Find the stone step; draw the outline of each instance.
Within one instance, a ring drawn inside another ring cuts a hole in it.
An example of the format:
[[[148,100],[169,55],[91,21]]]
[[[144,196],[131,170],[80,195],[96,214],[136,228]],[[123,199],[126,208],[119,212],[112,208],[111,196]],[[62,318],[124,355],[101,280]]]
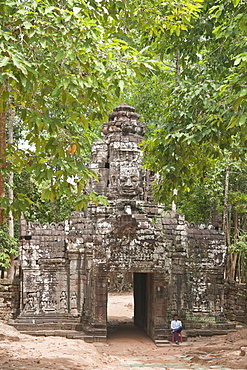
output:
[[[92,336],[87,336],[87,334],[84,338],[84,341],[88,343],[93,343],[94,341],[94,337]]]
[[[170,342],[167,340],[157,339],[154,341],[157,347],[161,347],[170,346]]]
[[[156,335],[155,338],[155,344],[156,342],[157,341],[166,341],[171,342],[172,338],[171,332],[170,331],[165,335]],[[186,342],[188,339],[187,331],[184,330],[182,333],[183,342]]]
[[[96,342],[106,342],[107,336],[103,335],[102,336],[100,335],[96,335],[94,336],[93,337],[93,341]]]
[[[98,335],[96,336],[100,335],[107,336],[107,328],[105,327],[84,327],[84,331],[88,334],[93,335]]]
[[[85,332],[80,331],[66,330],[38,330],[36,331],[32,330],[30,331],[27,330],[23,331],[19,331],[23,334],[25,334],[35,336],[44,336],[46,337],[51,336],[55,336],[64,337],[69,339],[73,339],[84,340],[84,341],[89,343],[98,342],[105,342],[106,340],[106,336],[104,335],[96,335],[92,336],[84,333]]]
[[[66,322],[68,323],[16,323],[12,324],[17,330],[22,331],[30,331],[49,330],[75,330],[79,331],[83,330],[83,328],[82,324],[78,323],[72,323]]]
[[[68,316],[69,317],[49,316],[20,316],[16,319],[11,321],[10,324],[19,323],[46,323],[50,322],[55,323],[64,323],[69,322],[69,323],[73,322],[78,323],[80,322],[80,319],[78,317],[74,317]]]
[[[69,332],[65,330],[36,330],[38,331],[33,330],[29,331],[30,330],[21,331],[23,330],[19,331],[23,334],[25,334],[35,336],[54,336],[67,337],[67,336]]]
[[[80,339],[85,340],[86,335],[85,333],[81,334],[73,333],[72,334],[70,333],[65,336],[69,339]]]

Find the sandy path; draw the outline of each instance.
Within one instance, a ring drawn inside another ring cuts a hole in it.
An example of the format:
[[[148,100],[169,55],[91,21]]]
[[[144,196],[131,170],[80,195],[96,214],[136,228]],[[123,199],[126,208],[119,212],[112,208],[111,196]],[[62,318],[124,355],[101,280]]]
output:
[[[194,341],[190,341],[179,346],[156,347],[148,336],[130,322],[133,315],[133,299],[131,295],[114,295],[109,295],[109,306],[108,319],[115,321],[119,314],[120,324],[111,330],[106,343],[99,343],[89,344],[79,340],[73,340],[57,337],[33,337],[21,334],[11,327],[0,322],[0,370],[74,370],[95,369],[110,370],[139,369],[143,368],[154,370],[164,369],[169,370],[190,370],[195,369],[200,370],[219,369],[224,370],[235,369],[242,370],[247,369],[247,356],[240,356],[240,348],[247,345],[247,328],[224,336],[220,336],[209,338],[198,338]]]
[[[134,302],[133,293],[131,292],[129,293],[109,293],[108,296],[107,312],[108,320],[111,321],[111,320],[126,321],[126,320],[131,321],[134,315]]]

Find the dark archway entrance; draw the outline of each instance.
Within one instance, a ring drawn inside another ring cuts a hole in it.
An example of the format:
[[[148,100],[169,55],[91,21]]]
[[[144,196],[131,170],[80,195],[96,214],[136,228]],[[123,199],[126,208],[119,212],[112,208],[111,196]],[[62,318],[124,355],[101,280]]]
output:
[[[166,322],[167,289],[167,283],[163,274],[161,275],[153,273],[144,273],[134,272],[133,277],[134,310],[134,325],[141,329],[150,337],[154,340],[158,338],[166,336],[167,327]]]
[[[142,328],[146,331],[147,329],[147,314],[148,310],[147,305],[148,300],[147,283],[147,273],[134,273],[134,324]]]
[[[134,287],[133,291],[134,295],[134,324],[140,328],[150,337],[156,342],[168,337],[169,333],[167,318],[167,308],[168,286],[168,281],[166,275],[153,272],[144,273],[140,272],[133,272]],[[95,333],[100,328],[104,328],[106,334],[107,332],[107,323],[108,289],[108,280],[109,276],[98,266],[98,270],[95,276],[94,284],[95,294],[94,309],[93,313],[94,317],[94,323]]]
[[[134,304],[134,325],[139,327],[141,329],[151,337],[153,337],[154,319],[153,315],[154,315],[153,303],[154,301],[154,273],[143,273],[133,272],[133,295],[134,300],[132,301]],[[112,326],[118,326],[125,321],[125,323],[133,321],[131,319],[118,317],[114,315],[114,311],[111,310],[113,316],[107,315],[108,330],[111,330]],[[113,300],[121,302],[124,304],[124,299],[119,292],[119,298],[115,297],[114,296]],[[107,305],[107,312],[110,313],[109,306],[110,302],[108,294]]]
[[[152,308],[153,296],[153,273],[134,273],[134,324],[138,326],[144,330],[149,336],[152,336],[151,329],[153,325],[153,312]]]

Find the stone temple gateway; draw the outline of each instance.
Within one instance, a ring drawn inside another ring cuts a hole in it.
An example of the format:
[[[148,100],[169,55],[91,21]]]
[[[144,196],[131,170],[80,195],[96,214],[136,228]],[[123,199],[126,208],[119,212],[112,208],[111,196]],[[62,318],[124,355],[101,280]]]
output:
[[[149,336],[157,343],[170,339],[169,323],[174,313],[178,311],[188,334],[194,328],[200,332],[216,333],[231,326],[225,320],[223,308],[223,297],[224,269],[226,249],[223,240],[223,233],[210,225],[197,225],[186,222],[183,215],[165,211],[163,206],[155,203],[152,198],[151,187],[152,174],[142,168],[142,155],[140,145],[144,139],[144,125],[139,122],[139,116],[132,107],[122,103],[109,116],[109,122],[103,125],[103,138],[93,144],[91,168],[99,173],[99,182],[94,181],[89,185],[92,190],[109,198],[109,207],[92,204],[83,212],[74,212],[68,221],[56,224],[44,225],[22,221],[21,232],[21,291],[20,314],[14,325],[21,330],[46,332],[71,330],[71,337],[81,337],[87,340],[104,340],[107,335],[107,302],[109,275],[114,272],[133,273],[134,291],[134,323],[144,329]]]

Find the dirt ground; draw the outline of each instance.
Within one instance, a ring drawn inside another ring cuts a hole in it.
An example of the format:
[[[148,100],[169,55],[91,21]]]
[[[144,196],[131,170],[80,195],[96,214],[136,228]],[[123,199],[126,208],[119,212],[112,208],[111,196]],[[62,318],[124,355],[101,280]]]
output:
[[[0,370],[9,370],[13,369],[20,370],[69,370],[100,369],[105,370],[143,368],[154,370],[162,369],[171,370],[182,370],[195,369],[199,370],[218,369],[225,370],[236,369],[240,370],[247,369],[247,327],[227,335],[208,338],[196,337],[178,346],[174,345],[169,345],[165,347],[157,347],[145,333],[133,325],[132,321],[133,313],[133,298],[131,294],[110,294],[108,301],[108,319],[110,326],[107,342],[90,344],[83,341],[56,337],[34,337],[22,334],[0,321]]]

